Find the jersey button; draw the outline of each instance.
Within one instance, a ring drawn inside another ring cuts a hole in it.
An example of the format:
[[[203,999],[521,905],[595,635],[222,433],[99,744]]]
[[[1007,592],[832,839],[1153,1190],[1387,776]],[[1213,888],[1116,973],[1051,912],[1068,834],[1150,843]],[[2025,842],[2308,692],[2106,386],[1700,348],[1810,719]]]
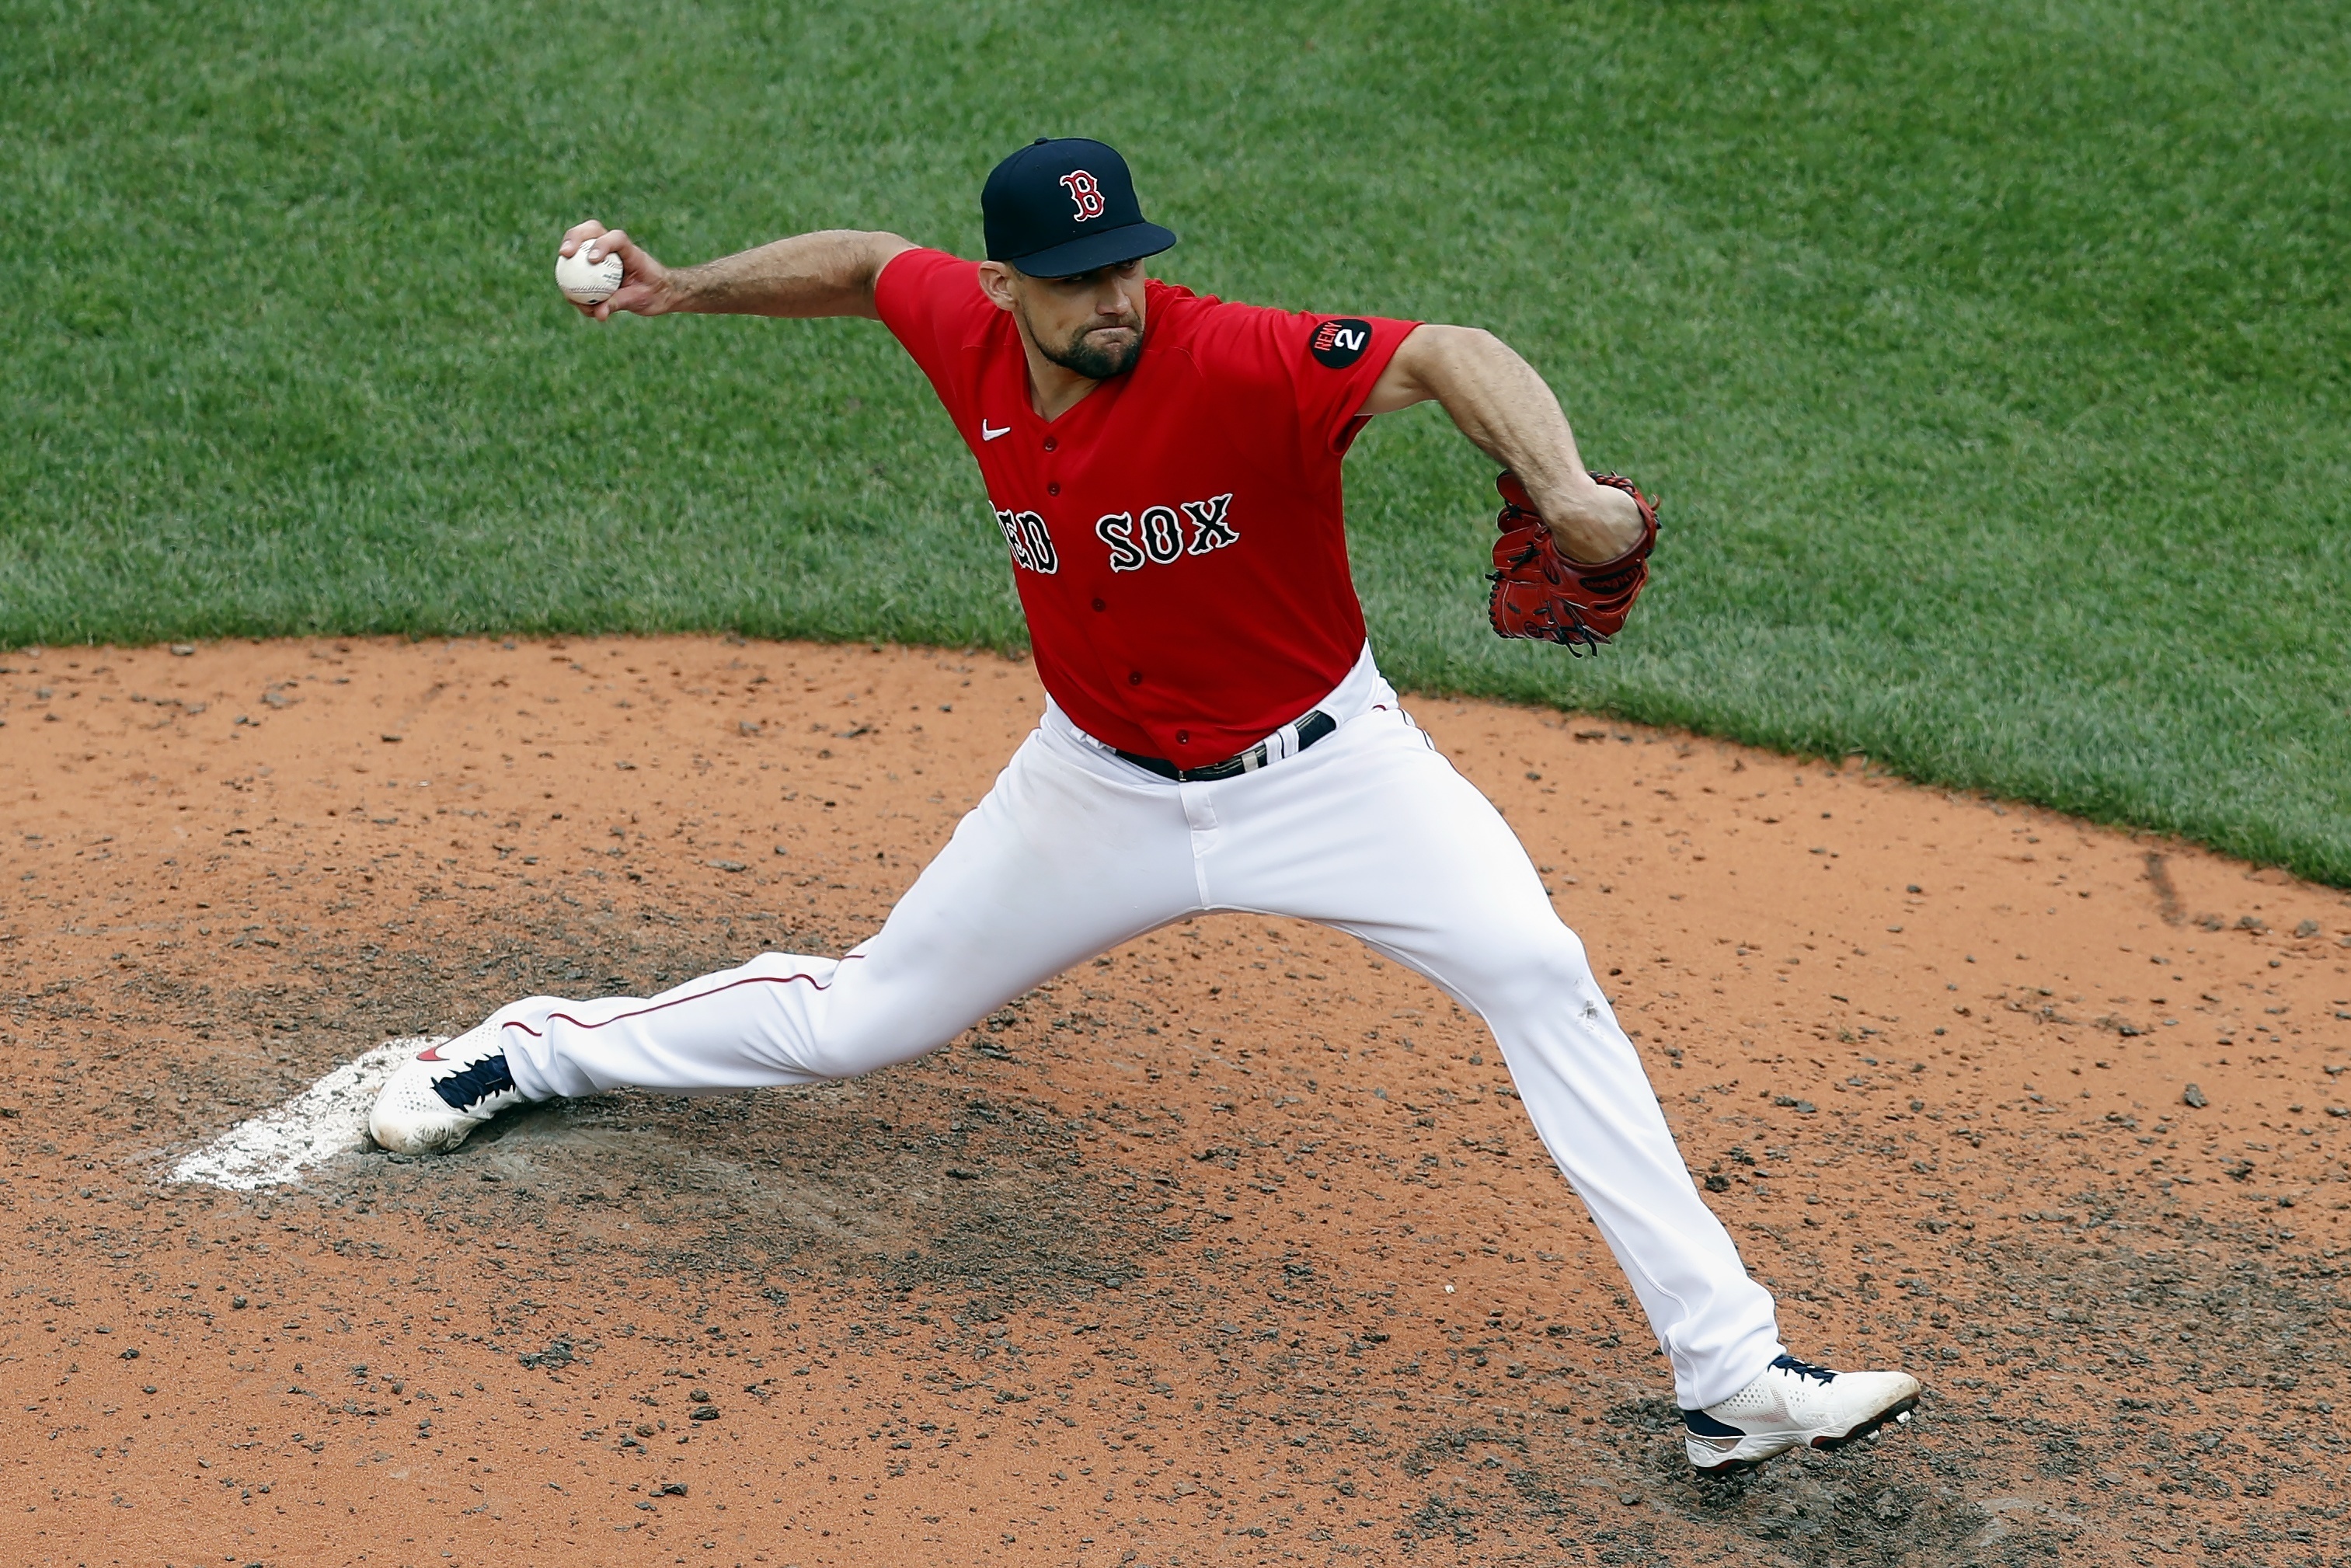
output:
[[[1179,746],[1188,745],[1188,732],[1184,730],[1177,730],[1176,739]]]
[[[1138,685],[1142,684],[1144,677],[1140,671],[1131,671],[1128,678],[1130,685]]]
[[[1100,598],[1096,598],[1092,601],[1092,608],[1098,612],[1106,611],[1106,601]]]
[[[1043,449],[1049,453],[1056,451],[1058,447],[1058,443],[1056,438],[1048,435],[1043,441]]]
[[[1047,492],[1049,496],[1058,497],[1061,488],[1056,481],[1047,485]]]

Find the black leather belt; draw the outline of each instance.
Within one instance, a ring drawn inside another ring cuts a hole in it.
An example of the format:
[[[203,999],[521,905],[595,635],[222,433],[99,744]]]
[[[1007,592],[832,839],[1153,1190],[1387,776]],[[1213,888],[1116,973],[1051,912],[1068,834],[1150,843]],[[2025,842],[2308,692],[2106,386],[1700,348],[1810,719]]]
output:
[[[1336,731],[1337,720],[1317,708],[1280,730],[1268,742],[1262,742],[1224,761],[1192,768],[1182,768],[1167,759],[1119,750],[1116,755],[1162,778],[1180,782],[1217,780],[1253,772],[1283,757],[1298,754]],[[1270,747],[1286,736],[1294,737],[1287,747],[1276,751]]]

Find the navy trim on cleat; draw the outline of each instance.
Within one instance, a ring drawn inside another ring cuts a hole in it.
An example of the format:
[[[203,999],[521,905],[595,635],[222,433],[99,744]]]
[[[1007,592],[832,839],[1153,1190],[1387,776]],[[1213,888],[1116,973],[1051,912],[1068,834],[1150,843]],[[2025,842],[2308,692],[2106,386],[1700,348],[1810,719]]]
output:
[[[1685,1409],[1681,1412],[1687,1430],[1700,1437],[1737,1439],[1746,1435],[1742,1429],[1719,1420],[1702,1410]]]
[[[486,1022],[455,1040],[439,1040],[396,1069],[381,1088],[369,1114],[369,1133],[378,1145],[391,1152],[409,1155],[448,1153],[465,1142],[471,1133],[502,1111],[523,1102],[495,1024]]]
[[[431,1084],[434,1092],[454,1110],[465,1111],[497,1093],[512,1091],[516,1087],[502,1051]]]
[[[1700,1409],[1684,1408],[1686,1454],[1699,1473],[1717,1476],[1736,1474],[1793,1448],[1835,1449],[1872,1435],[1888,1423],[1907,1420],[1920,1400],[1920,1385],[1906,1373],[1880,1371],[1838,1372],[1783,1354],[1739,1393]]]
[[[1772,1368],[1782,1370],[1800,1378],[1813,1378],[1823,1384],[1833,1383],[1838,1375],[1836,1372],[1804,1362],[1792,1355],[1783,1354],[1770,1364]]]

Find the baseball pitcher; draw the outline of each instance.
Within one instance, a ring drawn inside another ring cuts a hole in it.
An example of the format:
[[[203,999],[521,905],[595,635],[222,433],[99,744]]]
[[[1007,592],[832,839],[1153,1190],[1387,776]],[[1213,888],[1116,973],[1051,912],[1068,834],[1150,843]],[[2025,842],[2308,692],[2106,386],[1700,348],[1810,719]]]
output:
[[[1008,552],[1048,701],[1035,730],[872,937],[838,959],[773,953],[648,998],[525,998],[402,1066],[372,1109],[372,1135],[396,1152],[446,1151],[507,1106],[623,1087],[699,1092],[848,1079],[935,1051],[1005,1001],[1098,953],[1184,917],[1222,910],[1310,919],[1346,932],[1443,988],[1490,1028],[1537,1131],[1625,1272],[1671,1364],[1691,1463],[1711,1472],[1749,1466],[1801,1445],[1833,1448],[1909,1414],[1920,1386],[1901,1372],[1833,1372],[1786,1354],[1773,1308],[1687,1175],[1638,1058],[1512,831],[1405,712],[1369,649],[1343,539],[1343,459],[1367,420],[1433,398],[1505,473],[1489,613],[1497,632],[1594,652],[1621,628],[1646,580],[1656,514],[1632,483],[1587,472],[1553,393],[1524,360],[1484,330],[1374,317],[1299,314],[1217,300],[1145,276],[1142,263],[1177,239],[1144,217],[1124,160],[1098,141],[1039,140],[998,165],[982,192],[987,260],[969,262],[883,232],[810,233],[691,268],[670,269],[620,231],[586,221],[563,236],[562,255],[622,260],[620,287],[586,314],[699,312],[878,319],[920,366],[977,460]]]

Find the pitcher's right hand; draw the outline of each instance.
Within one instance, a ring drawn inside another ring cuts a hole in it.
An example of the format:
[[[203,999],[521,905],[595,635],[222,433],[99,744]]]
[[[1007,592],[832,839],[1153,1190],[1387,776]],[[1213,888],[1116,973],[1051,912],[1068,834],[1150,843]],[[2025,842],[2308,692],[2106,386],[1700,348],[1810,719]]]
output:
[[[590,262],[616,254],[622,259],[623,274],[620,287],[604,300],[593,306],[574,305],[582,315],[601,322],[618,309],[646,316],[659,315],[677,308],[669,270],[619,229],[607,229],[601,222],[590,218],[566,231],[558,254],[567,257],[584,248]]]

